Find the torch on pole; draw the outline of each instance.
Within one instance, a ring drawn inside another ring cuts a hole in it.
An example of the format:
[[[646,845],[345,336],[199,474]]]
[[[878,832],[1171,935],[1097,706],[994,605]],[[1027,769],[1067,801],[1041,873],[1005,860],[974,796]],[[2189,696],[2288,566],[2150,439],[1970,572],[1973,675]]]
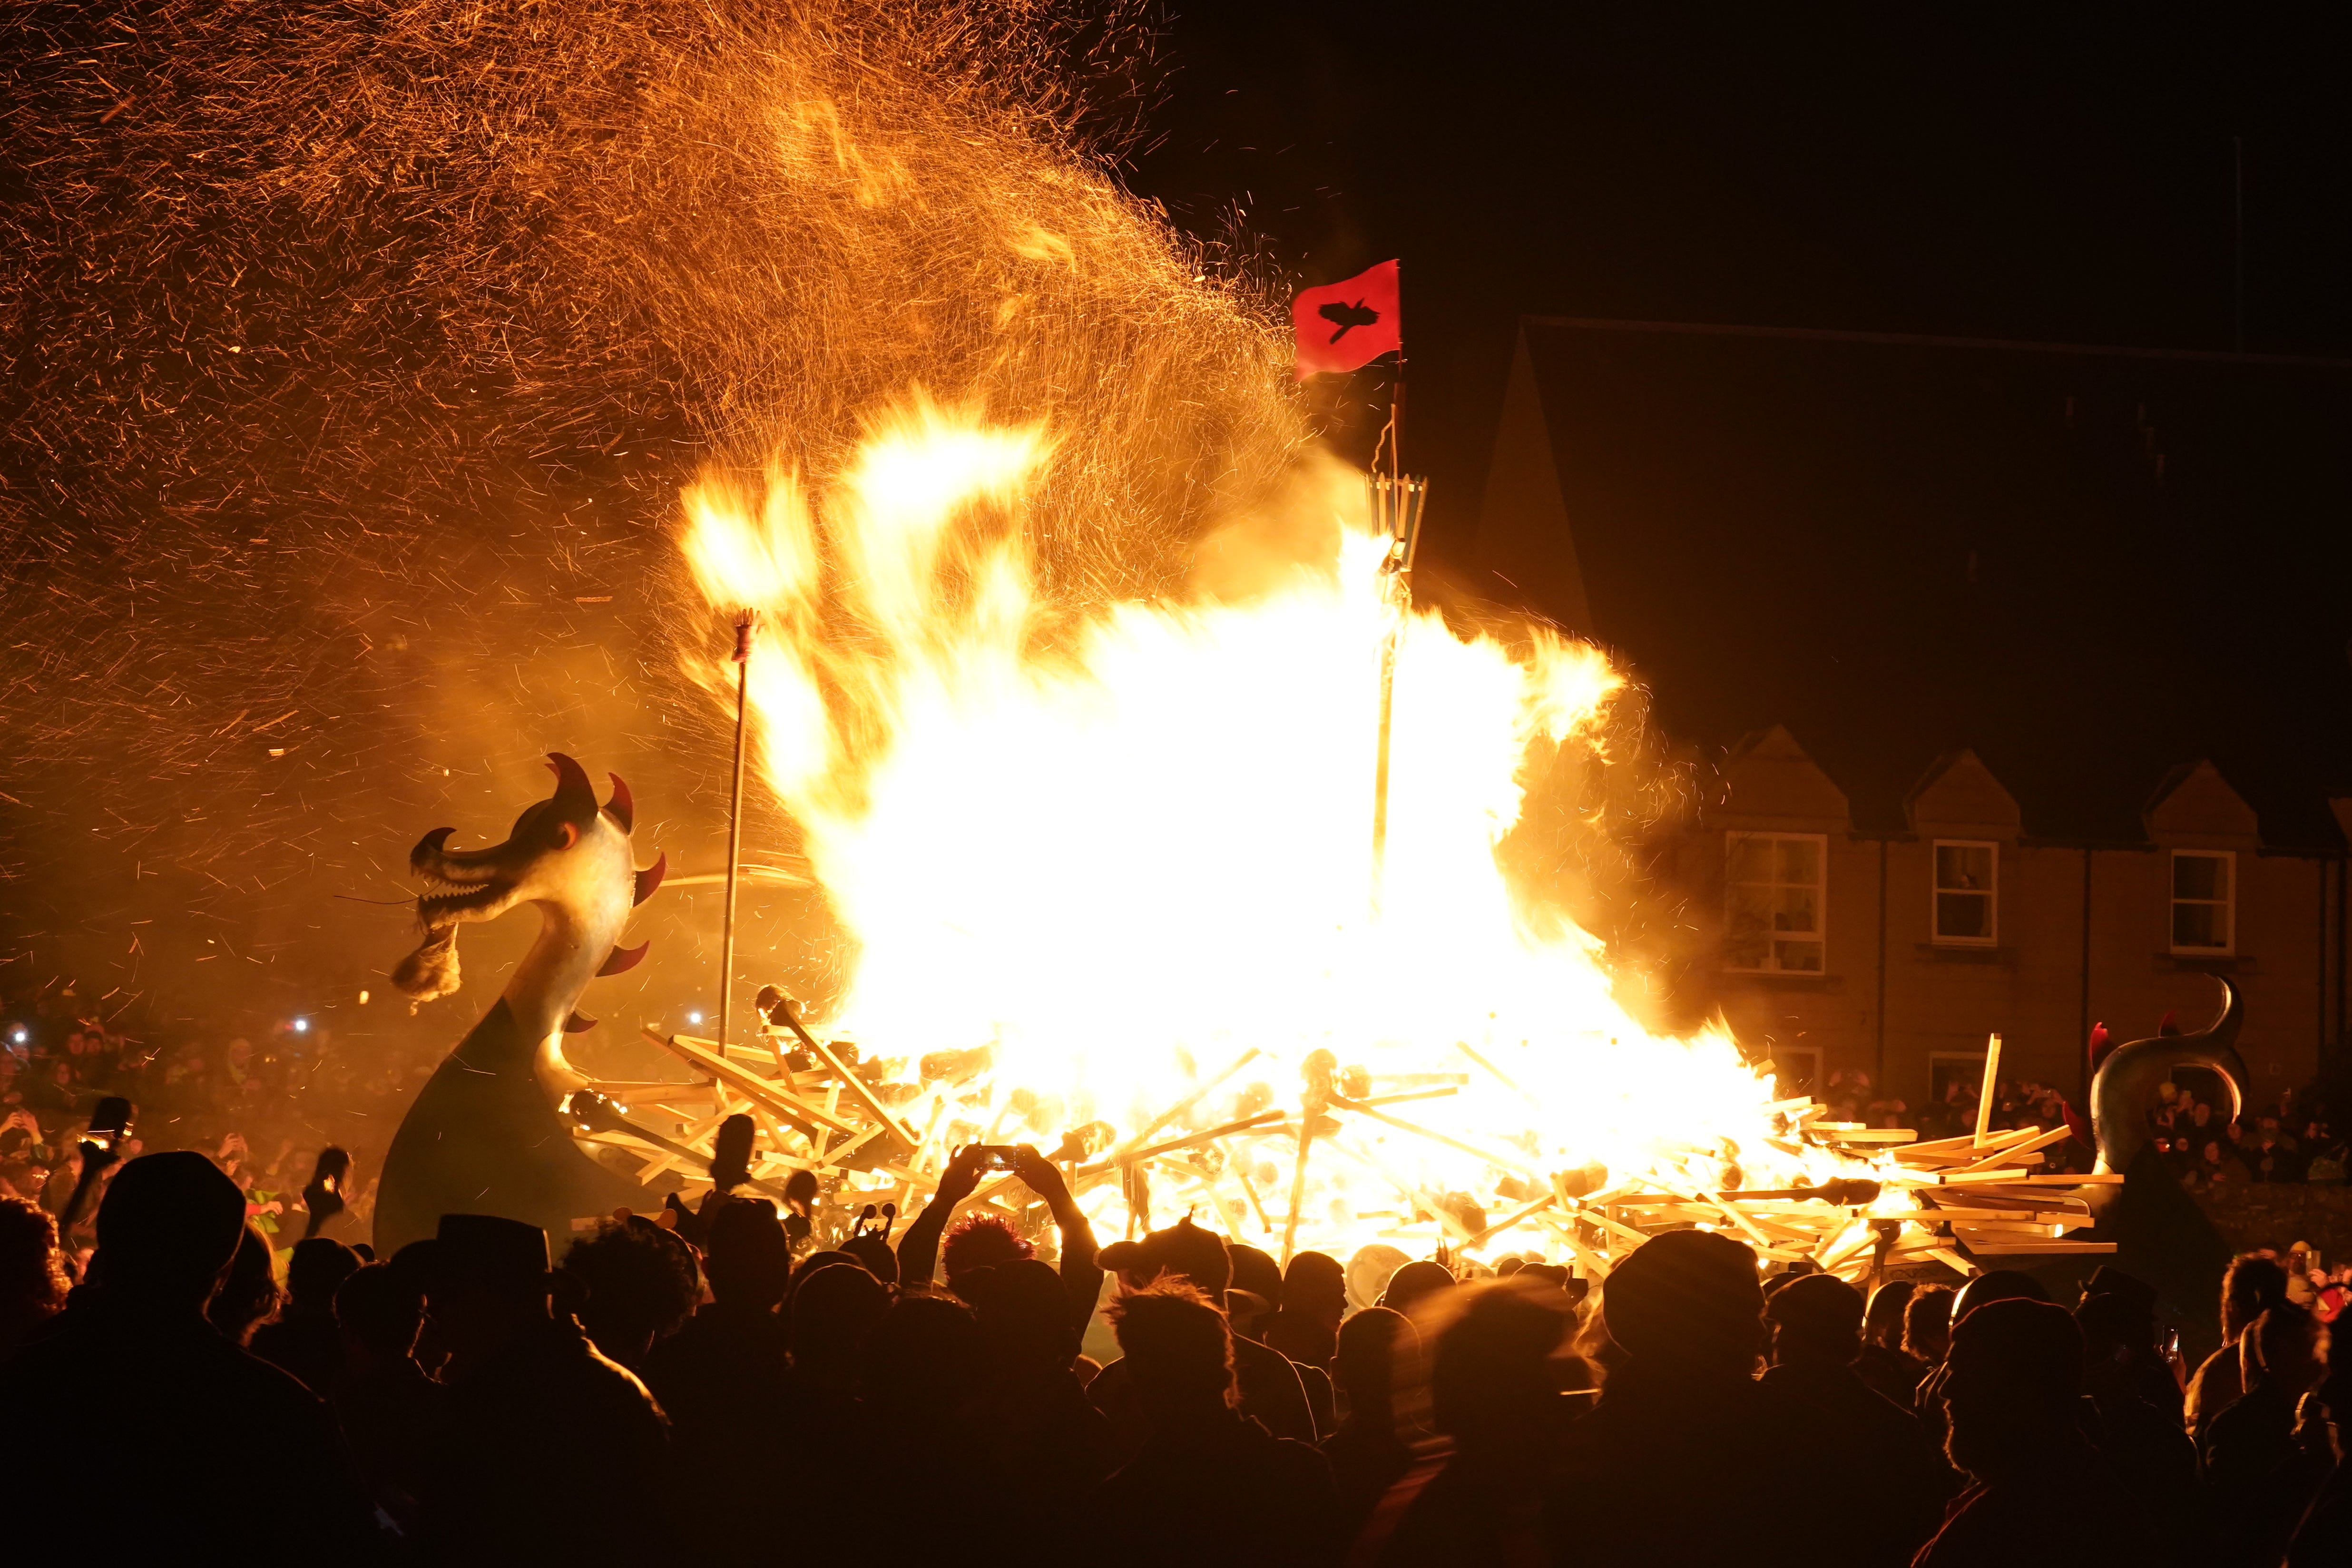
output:
[[[737,619],[732,657],[739,672],[722,934],[721,973],[718,1007],[717,1042],[722,1057],[730,1037],[732,988],[735,973],[735,939],[746,758],[749,665],[756,624],[755,613],[747,609]]]

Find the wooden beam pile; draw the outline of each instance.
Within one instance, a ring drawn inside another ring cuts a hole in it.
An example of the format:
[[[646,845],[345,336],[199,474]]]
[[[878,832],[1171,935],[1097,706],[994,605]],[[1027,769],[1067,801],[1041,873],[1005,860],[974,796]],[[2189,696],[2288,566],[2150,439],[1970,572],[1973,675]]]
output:
[[[1520,1151],[1452,1133],[1402,1108],[1457,1095],[1467,1073],[1423,1073],[1395,1093],[1346,1095],[1311,1064],[1302,1101],[1188,1131],[1186,1121],[1261,1055],[1249,1049],[1110,1148],[1055,1151],[1079,1197],[1113,1184],[1126,1195],[1131,1230],[1193,1211],[1236,1238],[1291,1251],[1308,1161],[1339,1161],[1366,1179],[1356,1190],[1391,1194],[1393,1208],[1357,1208],[1358,1239],[1471,1255],[1496,1245],[1570,1258],[1583,1276],[1598,1279],[1654,1233],[1699,1225],[1738,1237],[1775,1266],[1809,1264],[1863,1283],[1944,1265],[1964,1275],[2021,1256],[2114,1251],[2113,1244],[2071,1239],[2066,1233],[2092,1224],[2091,1189],[2121,1176],[2051,1174],[2042,1169],[2068,1129],[1991,1131],[1921,1142],[1914,1132],[1828,1121],[1822,1104],[1803,1096],[1769,1106],[1781,1131],[1769,1142],[1790,1156],[1827,1151],[1847,1157],[1844,1178],[1806,1187],[1728,1191],[1681,1186],[1653,1173],[1610,1173],[1590,1190],[1576,1190],[1578,1173],[1540,1171]],[[707,1154],[721,1121],[748,1113],[763,1131],[751,1174],[762,1188],[779,1186],[794,1170],[814,1172],[835,1208],[891,1202],[910,1215],[937,1186],[961,1103],[987,1067],[971,1056],[913,1089],[867,1081],[845,1052],[791,1024],[767,1026],[759,1049],[647,1029],[644,1036],[694,1072],[691,1083],[587,1083],[624,1106],[639,1128],[580,1134],[583,1145],[622,1151],[648,1184],[671,1184],[688,1194],[708,1183]],[[1520,1196],[1494,1220],[1420,1188],[1384,1160],[1376,1140],[1398,1133],[1481,1160]],[[967,1205],[1018,1220],[1029,1198],[1013,1176],[986,1181]],[[1460,1047],[1465,1061],[1508,1088],[1518,1087],[1476,1051]],[[1992,1101],[1998,1045],[1988,1059],[1983,1103]],[[1262,1178],[1269,1163],[1285,1178],[1269,1186]]]

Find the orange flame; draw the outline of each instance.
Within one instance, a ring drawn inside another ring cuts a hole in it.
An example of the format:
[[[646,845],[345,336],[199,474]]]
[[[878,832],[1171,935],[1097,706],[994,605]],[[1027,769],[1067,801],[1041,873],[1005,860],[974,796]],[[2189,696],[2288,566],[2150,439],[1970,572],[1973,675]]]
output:
[[[751,666],[764,775],[805,834],[806,857],[859,953],[833,1026],[912,1081],[923,1054],[988,1047],[992,1070],[963,1089],[940,1147],[967,1141],[1055,1142],[1084,1123],[1161,1141],[1296,1102],[1314,1052],[1329,1050],[1355,1097],[1429,1092],[1426,1101],[1318,1128],[1297,1239],[1327,1249],[1475,1232],[1549,1190],[1550,1174],[1599,1162],[1620,1182],[1647,1172],[1685,1191],[1834,1175],[1835,1155],[1774,1142],[1773,1089],[1719,1029],[1682,1040],[1648,1034],[1614,1000],[1593,939],[1551,911],[1521,908],[1495,861],[1496,845],[1518,819],[1527,769],[1549,748],[1585,744],[1623,679],[1593,647],[1538,629],[1528,652],[1391,606],[1358,483],[1327,485],[1302,526],[1324,538],[1319,562],[1244,600],[1105,603],[1070,622],[1040,595],[1023,525],[1054,461],[1050,436],[915,397],[878,420],[851,459],[816,486],[774,473],[757,495],[707,482],[688,493],[685,551],[712,605],[758,608],[776,631]],[[1265,1243],[1285,1230],[1297,1123],[1270,1124],[1184,1155],[1176,1193],[1155,1193],[1158,1223],[1191,1207],[1242,1239]],[[1381,913],[1370,908],[1371,785],[1381,647],[1397,635],[1391,805]],[[1483,1245],[1557,1252],[1560,1237],[1534,1218]],[[1260,1055],[1167,1127],[1154,1123],[1252,1047]],[[1090,1205],[1123,1223],[1116,1190],[1103,1185]]]

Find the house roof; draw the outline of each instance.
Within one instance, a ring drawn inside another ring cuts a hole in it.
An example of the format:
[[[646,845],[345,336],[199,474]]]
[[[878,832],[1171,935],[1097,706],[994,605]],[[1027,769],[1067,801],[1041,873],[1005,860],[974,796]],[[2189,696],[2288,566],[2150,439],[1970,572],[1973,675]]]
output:
[[[2145,841],[2149,796],[2177,768],[2206,758],[2258,813],[2265,844],[2333,849],[2344,845],[2327,799],[2352,784],[2352,362],[1528,318],[1475,544],[1479,591],[1542,611],[1617,649],[1654,692],[1656,718],[1673,735],[1718,747],[1783,723],[1852,800],[1857,826],[1901,828],[1908,795],[1936,759],[1966,748],[2016,797],[2027,834],[2099,841]]]

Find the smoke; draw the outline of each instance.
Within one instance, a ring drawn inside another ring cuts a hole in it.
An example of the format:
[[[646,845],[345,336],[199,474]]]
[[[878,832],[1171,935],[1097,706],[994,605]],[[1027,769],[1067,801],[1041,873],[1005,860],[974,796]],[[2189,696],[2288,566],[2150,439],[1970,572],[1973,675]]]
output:
[[[673,548],[679,489],[709,471],[826,468],[858,437],[863,412],[914,388],[1055,431],[1055,486],[1035,518],[1041,583],[1063,603],[1151,595],[1180,583],[1193,537],[1264,496],[1304,437],[1261,285],[1122,193],[1107,161],[1149,101],[1150,37],[1134,17],[1018,4],[742,3],[694,9],[640,0],[520,5],[172,2],[23,5],[10,12],[0,134],[6,147],[0,514],[6,645],[0,670],[0,874],[10,879],[0,984],[73,984],[86,1002],[169,1016],[352,994],[396,955],[405,913],[334,898],[403,899],[404,847],[436,821],[488,837],[545,786],[534,757],[553,748],[630,774],[645,808],[638,838],[691,871],[713,865],[726,762],[715,707],[678,675],[680,654],[724,637],[684,584]],[[707,984],[708,913],[667,895],[645,996]],[[808,900],[777,895],[751,911],[753,960],[807,928]],[[789,825],[763,816],[749,832],[754,858],[789,853]]]

